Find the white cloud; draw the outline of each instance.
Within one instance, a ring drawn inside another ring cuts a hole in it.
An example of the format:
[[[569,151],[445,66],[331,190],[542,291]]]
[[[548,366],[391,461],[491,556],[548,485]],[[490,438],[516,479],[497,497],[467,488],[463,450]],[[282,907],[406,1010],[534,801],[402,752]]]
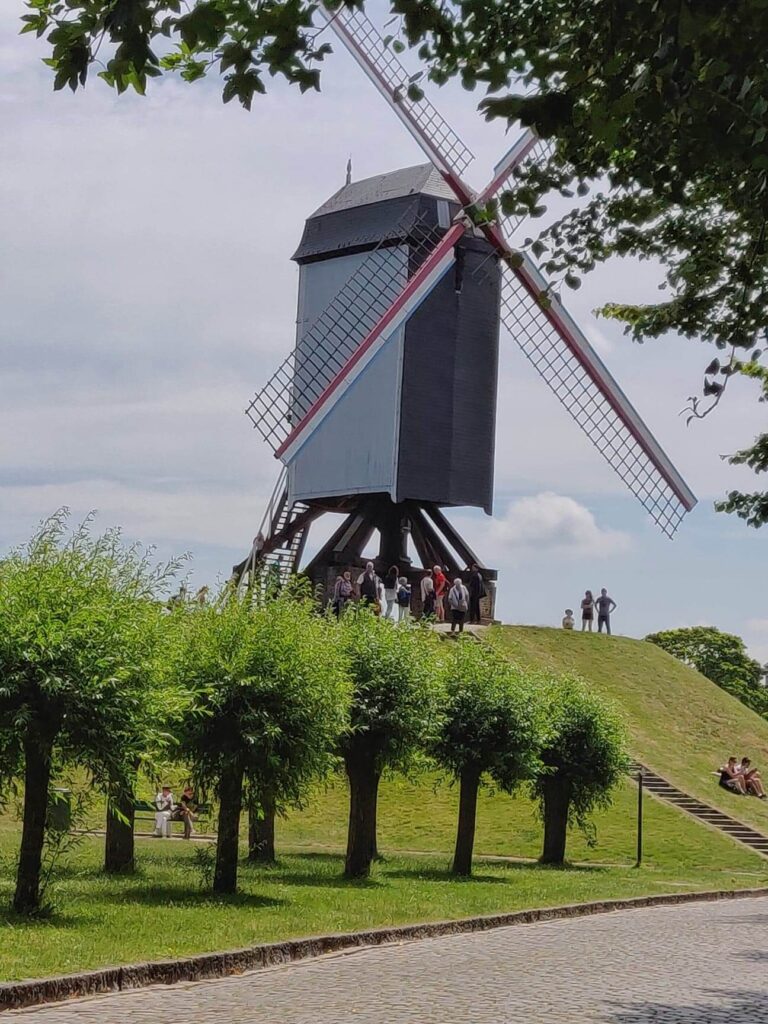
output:
[[[592,512],[573,498],[551,492],[522,498],[510,504],[505,513],[494,520],[491,529],[496,548],[505,549],[513,554],[525,552],[536,555],[551,551],[569,558],[606,558],[627,551],[631,545],[629,534],[599,526]]]

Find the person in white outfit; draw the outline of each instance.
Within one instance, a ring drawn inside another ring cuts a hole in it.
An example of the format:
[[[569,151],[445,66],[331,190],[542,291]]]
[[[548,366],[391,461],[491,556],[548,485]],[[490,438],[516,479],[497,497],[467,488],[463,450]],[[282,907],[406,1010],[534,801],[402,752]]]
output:
[[[385,598],[386,606],[383,616],[389,619],[394,619],[397,600],[399,573],[399,568],[393,565],[389,570],[384,579]]]
[[[154,802],[156,808],[155,819],[155,836],[170,838],[171,834],[171,820],[173,811],[175,806],[171,789],[169,786],[162,786],[161,791],[157,793]]]

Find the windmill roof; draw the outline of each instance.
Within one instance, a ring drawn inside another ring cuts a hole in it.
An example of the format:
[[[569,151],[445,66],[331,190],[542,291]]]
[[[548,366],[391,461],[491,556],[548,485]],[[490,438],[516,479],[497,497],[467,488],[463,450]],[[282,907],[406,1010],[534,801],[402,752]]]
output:
[[[351,183],[342,187],[313,213],[309,219],[340,211],[401,197],[412,195],[425,194],[457,202],[456,197],[435,167],[429,163],[400,169]]]

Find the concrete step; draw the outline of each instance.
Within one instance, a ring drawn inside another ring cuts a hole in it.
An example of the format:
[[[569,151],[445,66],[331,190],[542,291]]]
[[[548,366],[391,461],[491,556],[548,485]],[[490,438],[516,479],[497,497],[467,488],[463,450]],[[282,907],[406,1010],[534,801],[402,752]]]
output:
[[[689,795],[678,789],[662,777],[648,770],[638,762],[633,762],[629,770],[634,774],[643,773],[643,788],[658,799],[663,800],[694,817],[700,821],[718,829],[724,834],[763,855],[768,856],[768,836]]]

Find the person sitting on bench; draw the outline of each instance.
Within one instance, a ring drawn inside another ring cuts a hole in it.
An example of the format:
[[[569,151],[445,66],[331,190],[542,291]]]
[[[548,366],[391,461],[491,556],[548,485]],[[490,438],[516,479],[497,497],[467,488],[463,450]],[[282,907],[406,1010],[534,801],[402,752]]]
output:
[[[719,772],[719,784],[721,787],[743,795],[747,795],[746,783],[744,777],[737,771],[737,759],[734,757],[730,757],[726,765],[722,766]]]
[[[170,838],[171,834],[171,820],[174,807],[174,802],[172,792],[170,786],[164,785],[156,795],[154,803],[156,809],[155,818],[155,830],[154,835],[158,837]]]
[[[171,816],[171,821],[182,821],[184,826],[184,833],[183,838],[189,841],[194,831],[193,826],[193,822],[197,820],[197,812],[198,804],[194,795],[194,789],[189,785],[184,788],[179,804],[173,810]]]
[[[747,757],[743,757],[740,764],[737,768],[738,773],[744,780],[747,791],[761,799],[766,799],[766,793],[762,783],[761,776],[757,769],[751,767],[751,760]]]

